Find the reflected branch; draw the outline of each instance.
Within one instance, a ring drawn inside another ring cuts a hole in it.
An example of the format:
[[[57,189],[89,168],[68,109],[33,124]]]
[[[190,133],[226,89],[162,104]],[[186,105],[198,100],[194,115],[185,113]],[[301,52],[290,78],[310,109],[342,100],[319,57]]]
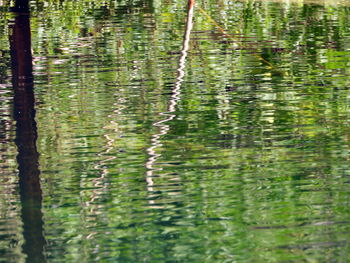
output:
[[[15,19],[11,27],[10,44],[12,68],[12,81],[14,92],[14,118],[16,122],[16,135],[15,142],[17,147],[18,153],[17,157],[20,194],[21,206],[22,204],[21,214],[23,226],[23,238],[24,236],[23,252],[26,256],[26,262],[46,262],[43,253],[46,242],[43,233],[43,215],[41,210],[42,204],[42,192],[40,184],[39,155],[36,147],[37,133],[37,129],[35,119],[35,104],[33,78],[33,72],[31,48],[31,44],[30,21],[28,3],[25,1],[16,1],[16,5],[14,9],[21,12],[16,14]]]
[[[166,112],[161,112],[160,115],[166,117],[161,120],[154,123],[153,126],[159,127],[160,131],[156,134],[152,135],[151,142],[151,146],[147,150],[149,157],[145,165],[147,169],[146,175],[146,179],[148,191],[153,191],[153,175],[154,171],[163,169],[154,167],[157,160],[161,155],[160,153],[157,153],[156,149],[162,146],[161,137],[167,134],[170,128],[170,127],[167,123],[175,118],[176,114],[173,113],[176,111],[176,107],[180,99],[181,91],[181,85],[184,79],[187,53],[189,46],[190,36],[193,25],[194,0],[189,0],[188,5],[185,33],[183,39],[183,43],[181,51],[181,55],[179,59],[179,65],[177,71],[177,76],[175,84],[172,90],[168,106]]]
[[[213,24],[217,27],[220,32],[226,37],[236,42],[237,45],[242,48],[243,46],[241,42],[239,39],[230,34],[221,26],[202,8],[198,5],[197,6],[197,7],[202,14]],[[253,56],[254,56],[265,64],[271,69],[275,68],[275,66],[270,62],[265,59],[260,55],[254,53]]]

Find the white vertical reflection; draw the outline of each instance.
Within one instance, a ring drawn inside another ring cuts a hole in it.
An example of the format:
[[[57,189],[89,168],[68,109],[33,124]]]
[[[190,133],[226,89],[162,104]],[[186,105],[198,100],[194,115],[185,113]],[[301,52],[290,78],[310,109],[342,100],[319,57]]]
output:
[[[189,0],[185,32],[183,40],[183,45],[181,51],[181,55],[179,59],[179,66],[177,70],[177,76],[175,84],[172,90],[168,106],[166,112],[162,112],[159,114],[166,117],[161,120],[154,123],[153,125],[159,128],[159,133],[152,135],[151,142],[151,146],[147,150],[149,157],[145,165],[147,169],[146,176],[147,187],[148,191],[152,192],[154,183],[153,180],[153,172],[157,170],[162,170],[162,168],[158,168],[154,167],[155,163],[161,154],[156,152],[156,148],[162,146],[161,141],[161,137],[167,134],[170,128],[167,123],[176,117],[175,113],[177,104],[180,99],[181,89],[181,85],[184,79],[185,71],[184,71],[186,63],[187,52],[189,48],[190,35],[193,25],[194,0]],[[154,203],[151,200],[150,203]]]

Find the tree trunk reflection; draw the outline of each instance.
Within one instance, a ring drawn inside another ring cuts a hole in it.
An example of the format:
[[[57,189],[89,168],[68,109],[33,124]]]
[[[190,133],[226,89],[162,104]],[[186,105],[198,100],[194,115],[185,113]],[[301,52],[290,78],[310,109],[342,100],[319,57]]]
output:
[[[26,262],[46,262],[43,253],[44,247],[46,242],[43,233],[43,215],[41,210],[42,194],[40,183],[40,173],[38,159],[39,155],[36,147],[37,131],[35,119],[35,110],[34,106],[35,102],[33,87],[32,58],[31,49],[30,19],[29,14],[28,1],[17,1],[14,10],[22,13],[16,13],[14,22],[11,28],[10,42],[12,69],[12,80],[14,91],[14,118],[16,122],[16,137],[15,142],[17,146],[18,152],[17,158],[19,174],[19,179],[20,197],[22,208],[23,234],[24,240],[23,251],[27,258]]]
[[[156,168],[155,164],[161,154],[156,152],[156,148],[161,147],[161,137],[167,134],[170,128],[168,123],[176,117],[175,111],[178,103],[180,99],[181,91],[181,85],[184,80],[185,73],[186,59],[188,53],[190,37],[191,32],[193,25],[194,0],[189,0],[188,3],[185,32],[183,38],[183,43],[182,48],[180,53],[181,55],[179,59],[179,65],[177,69],[177,76],[176,81],[172,90],[168,106],[166,112],[161,112],[159,115],[167,117],[163,119],[154,123],[153,126],[159,127],[160,131],[152,136],[151,141],[151,146],[147,150],[148,155],[148,159],[145,165],[147,169],[146,176],[147,188],[148,192],[152,193],[154,190],[154,183],[153,179],[154,175],[154,171],[162,169],[160,168]],[[150,200],[150,204],[154,204],[154,200]],[[151,193],[150,197],[152,198],[154,196]]]

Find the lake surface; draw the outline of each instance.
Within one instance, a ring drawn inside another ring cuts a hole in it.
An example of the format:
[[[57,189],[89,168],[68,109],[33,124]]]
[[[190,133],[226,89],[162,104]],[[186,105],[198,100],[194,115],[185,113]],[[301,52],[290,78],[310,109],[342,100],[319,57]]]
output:
[[[205,0],[187,8],[187,1],[123,1],[38,1],[30,1],[30,13],[9,6],[9,1],[0,1],[0,262],[299,262],[350,262],[350,1],[289,2]]]

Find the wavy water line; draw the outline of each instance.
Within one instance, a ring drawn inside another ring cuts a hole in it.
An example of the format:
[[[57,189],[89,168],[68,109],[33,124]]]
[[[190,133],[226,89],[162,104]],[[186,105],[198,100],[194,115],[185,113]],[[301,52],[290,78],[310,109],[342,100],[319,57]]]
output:
[[[179,59],[179,65],[177,69],[177,75],[175,84],[172,90],[168,106],[166,112],[162,112],[158,115],[165,116],[167,117],[161,120],[154,123],[153,126],[159,127],[160,131],[151,137],[151,146],[145,151],[148,153],[149,157],[145,165],[147,169],[146,175],[147,189],[149,192],[153,192],[153,175],[154,171],[163,170],[159,167],[154,167],[157,160],[162,154],[156,152],[156,149],[162,146],[161,137],[167,134],[170,129],[168,122],[172,120],[176,117],[175,111],[178,103],[180,99],[181,91],[181,85],[184,80],[187,52],[189,48],[190,35],[193,25],[194,1],[190,0],[189,2],[187,16],[185,32],[181,51],[181,55]],[[153,203],[152,201],[149,202]]]
[[[105,179],[108,173],[108,168],[104,165],[118,158],[116,156],[112,156],[108,157],[107,154],[111,152],[115,147],[115,139],[110,137],[107,133],[103,135],[106,139],[106,143],[104,151],[97,154],[97,156],[102,157],[107,157],[108,158],[99,161],[93,168],[100,171],[100,176],[92,179],[94,190],[92,190],[92,195],[89,200],[85,202],[85,207],[90,207],[94,202],[97,199],[108,189],[108,185],[105,183]],[[115,115],[120,116],[123,110],[127,106],[124,106],[125,100],[120,97],[114,105],[118,108],[114,110]],[[112,130],[116,133],[120,132],[119,131],[116,121],[111,120],[110,123],[116,127]],[[113,117],[113,114],[108,115],[109,118]],[[91,208],[89,212],[93,212],[93,208]],[[102,128],[107,129],[107,125]]]

